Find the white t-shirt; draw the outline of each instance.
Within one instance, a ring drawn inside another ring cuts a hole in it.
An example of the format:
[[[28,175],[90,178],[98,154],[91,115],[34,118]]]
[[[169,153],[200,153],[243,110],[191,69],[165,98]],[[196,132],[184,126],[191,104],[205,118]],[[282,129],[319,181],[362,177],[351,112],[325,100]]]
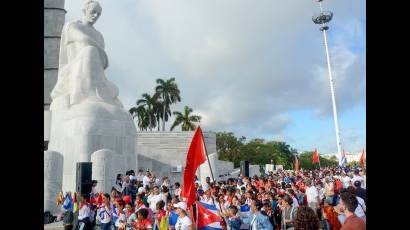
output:
[[[108,223],[111,222],[111,214],[109,209],[104,205],[104,206],[99,209],[98,208],[97,214],[97,218],[100,222],[104,224],[104,223]]]
[[[88,205],[83,205],[79,210],[78,219],[81,220],[87,217],[90,217],[90,207],[89,209]]]
[[[354,175],[352,179],[352,183],[354,186],[355,181],[360,181],[361,183],[361,187],[364,188],[363,185],[364,185],[364,181],[363,177],[356,175]]]
[[[364,200],[361,198],[356,196],[357,199],[359,204],[358,205],[356,209],[355,208],[355,212],[356,216],[360,217],[364,217],[366,216],[364,211],[363,208],[365,209],[366,207]]]
[[[306,189],[306,193],[307,201],[308,203],[313,202],[317,202],[318,197],[319,195],[317,190],[316,187],[312,186]]]
[[[139,173],[136,177],[137,181],[143,181],[144,175],[142,174],[140,175]]]
[[[144,189],[147,185],[149,186],[150,185],[150,181],[149,177],[145,176],[144,175],[142,182],[143,180],[143,185]]]
[[[164,195],[163,194],[159,194],[157,195],[151,194],[150,196],[149,194],[147,201],[149,203],[149,207],[154,213],[158,212],[156,210],[156,206],[157,202],[161,201],[159,200],[164,200],[162,201],[166,202],[166,199]]]
[[[188,226],[192,225],[192,221],[191,220],[188,216],[184,216],[183,218],[178,218],[178,219],[175,225],[175,230],[187,230],[189,229]]]
[[[341,180],[343,184],[344,189],[345,188],[349,188],[347,187],[351,184],[349,182],[351,181],[350,177],[346,176],[344,176],[344,178],[343,176]]]
[[[292,197],[293,203],[292,202],[292,207],[297,207],[295,208],[299,207],[299,203],[297,199],[294,197]]]

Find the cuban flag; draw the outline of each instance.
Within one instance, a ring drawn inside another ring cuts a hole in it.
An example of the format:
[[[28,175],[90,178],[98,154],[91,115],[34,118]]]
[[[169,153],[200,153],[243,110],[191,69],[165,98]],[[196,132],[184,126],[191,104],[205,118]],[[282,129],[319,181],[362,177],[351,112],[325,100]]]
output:
[[[212,205],[201,202],[197,202],[197,216],[198,214],[197,223],[197,229],[200,230],[222,230],[222,227],[220,223],[222,220],[220,216],[217,213],[218,210],[215,205]]]
[[[240,208],[240,215],[241,219],[245,218],[245,219],[249,218],[251,214],[251,210],[249,205],[247,204],[243,205],[241,205]],[[249,224],[242,223],[240,227],[240,229],[244,229],[248,230],[249,228]]]
[[[67,193],[64,200],[63,205],[62,207],[66,210],[68,210],[72,211],[73,209],[73,202],[71,196]]]
[[[347,161],[344,150],[343,151],[339,162],[339,166],[341,167],[345,167],[347,163]]]

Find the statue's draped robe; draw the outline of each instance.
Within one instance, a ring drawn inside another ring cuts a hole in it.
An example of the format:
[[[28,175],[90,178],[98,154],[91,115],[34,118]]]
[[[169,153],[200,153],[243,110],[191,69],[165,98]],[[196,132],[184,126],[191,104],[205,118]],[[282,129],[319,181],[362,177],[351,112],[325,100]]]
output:
[[[85,101],[104,102],[122,107],[121,103],[118,99],[118,88],[112,83],[107,80],[104,71],[108,66],[108,58],[104,50],[104,40],[102,35],[91,26],[84,25],[81,21],[67,23],[63,28],[60,46],[59,68],[58,77],[56,85],[51,93],[52,102],[50,110],[56,110],[67,109],[71,106]]]

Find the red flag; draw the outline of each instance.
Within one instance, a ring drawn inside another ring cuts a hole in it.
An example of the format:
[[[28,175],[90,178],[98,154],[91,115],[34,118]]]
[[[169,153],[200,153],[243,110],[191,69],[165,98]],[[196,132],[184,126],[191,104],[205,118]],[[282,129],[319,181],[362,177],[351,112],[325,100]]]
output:
[[[313,156],[312,163],[315,164],[320,162],[319,157],[319,155],[317,150],[315,147],[315,150],[313,154]]]
[[[198,219],[197,222],[197,228],[199,229],[215,222],[221,222],[222,220],[219,216],[207,209],[203,207],[200,203],[201,202],[196,202]]]
[[[97,198],[97,202],[98,206],[101,206],[103,202],[102,197],[102,193],[100,192]]]
[[[365,161],[365,153],[364,149],[363,149],[359,162],[362,167],[364,167]]]
[[[295,171],[299,171],[299,162],[297,157],[295,155]]]
[[[184,171],[184,176],[182,189],[181,193],[181,197],[186,198],[187,207],[189,207],[195,202],[196,196],[196,192],[194,183],[196,170],[200,165],[206,161],[206,155],[202,133],[200,127],[198,126],[192,139],[191,144],[188,151],[186,159],[186,163]]]

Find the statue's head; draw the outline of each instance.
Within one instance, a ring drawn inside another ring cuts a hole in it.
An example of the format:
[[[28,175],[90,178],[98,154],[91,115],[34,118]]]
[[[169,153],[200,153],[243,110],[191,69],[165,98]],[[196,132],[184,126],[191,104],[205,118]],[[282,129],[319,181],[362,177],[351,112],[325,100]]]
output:
[[[93,0],[88,0],[84,5],[83,10],[84,18],[84,22],[92,25],[97,21],[101,14],[102,10],[102,8],[98,2]]]

